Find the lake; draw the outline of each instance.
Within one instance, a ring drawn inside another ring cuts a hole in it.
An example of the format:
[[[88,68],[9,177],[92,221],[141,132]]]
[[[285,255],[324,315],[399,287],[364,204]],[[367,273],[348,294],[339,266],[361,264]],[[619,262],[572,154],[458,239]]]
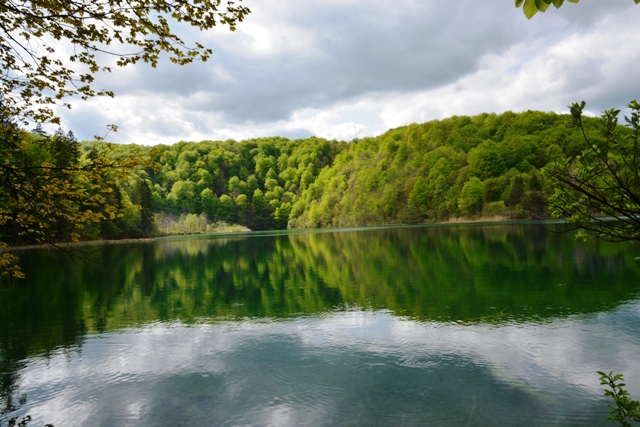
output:
[[[0,404],[16,409],[5,417],[31,415],[29,426],[204,426],[609,426],[607,403],[596,370],[624,373],[632,397],[640,398],[640,265],[638,245],[575,240],[573,233],[560,233],[564,225],[532,223],[298,231],[170,238],[143,243],[85,246],[76,258],[51,250],[31,250],[19,252],[27,278],[0,285]]]

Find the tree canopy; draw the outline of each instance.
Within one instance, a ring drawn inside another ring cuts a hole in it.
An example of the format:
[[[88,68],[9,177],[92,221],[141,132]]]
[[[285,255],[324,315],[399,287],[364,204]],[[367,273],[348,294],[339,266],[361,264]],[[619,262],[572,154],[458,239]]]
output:
[[[565,0],[515,0],[515,4],[516,8],[523,6],[523,11],[526,17],[530,19],[539,12],[544,12],[553,4],[556,8],[560,8],[563,4]],[[568,0],[569,2],[574,3],[578,3],[580,0]],[[633,0],[636,4],[640,4],[640,0]]]
[[[0,118],[0,232],[3,244],[47,243],[54,246],[59,242],[70,241],[97,234],[95,228],[125,216],[125,211],[129,204],[122,202],[119,186],[132,179],[138,168],[153,168],[153,152],[135,150],[125,155],[119,155],[112,144],[99,143],[81,157],[80,145],[71,132],[65,134],[60,129],[52,136],[38,129],[32,133],[25,132],[8,120]],[[18,278],[22,275],[16,265],[17,257],[4,252],[0,258],[0,274],[10,273]],[[138,215],[146,232],[148,228],[149,214],[142,208]],[[147,193],[142,185],[138,185],[132,193],[142,199]]]
[[[233,31],[251,10],[229,1],[223,6],[220,0],[3,0],[0,3],[0,64],[1,74],[0,111],[5,118],[11,117],[26,120],[60,123],[51,106],[60,103],[69,108],[68,97],[79,96],[83,99],[95,96],[115,96],[111,90],[93,88],[94,75],[99,72],[111,72],[107,58],[116,57],[116,66],[125,66],[143,61],[155,68],[162,53],[168,53],[172,62],[182,65],[198,60],[206,61],[213,52],[198,42],[190,47],[172,28],[170,24],[187,24],[204,31],[218,25],[226,25]],[[68,44],[72,53],[67,59],[56,52],[59,42]]]
[[[551,208],[556,216],[566,217],[575,226],[601,239],[616,241],[640,240],[640,103],[633,101],[627,104],[631,111],[630,117],[625,117],[626,129],[618,125],[618,117],[620,110],[611,109],[603,112],[600,125],[600,132],[590,136],[584,133],[586,148],[575,156],[557,159],[548,166],[546,172],[557,184],[551,202]],[[585,128],[582,113],[586,103],[574,104],[570,107],[574,123],[583,133]]]
[[[254,230],[306,227],[336,227],[448,221],[455,218],[475,219],[500,216],[508,219],[543,218],[547,216],[546,200],[554,191],[549,179],[540,172],[551,161],[571,158],[587,148],[580,129],[572,126],[572,116],[531,111],[522,113],[484,114],[472,117],[461,116],[393,129],[378,137],[344,142],[313,138],[291,140],[278,137],[244,140],[186,142],[157,146],[159,169],[142,169],[139,174],[149,188],[126,182],[120,185],[124,197],[141,206],[151,204],[151,210],[158,215],[157,224],[160,231],[168,233],[209,232],[211,223],[239,224]],[[597,137],[597,118],[584,118],[587,135]],[[118,155],[125,156],[149,148],[131,145],[118,147]],[[81,143],[81,159],[85,158],[98,143]],[[127,233],[136,227],[122,226],[119,233]]]
[[[142,62],[156,67],[162,54],[167,54],[173,63],[184,65],[197,60],[206,61],[213,52],[198,42],[190,46],[172,27],[188,24],[202,31],[223,24],[233,31],[251,10],[228,0],[179,0],[0,0],[0,163],[0,244],[49,243],[122,234],[125,228],[130,235],[147,236],[152,229],[151,190],[146,181],[138,180],[131,185],[131,177],[144,168],[153,169],[155,154],[133,149],[120,154],[113,145],[101,144],[83,155],[73,134],[60,131],[50,136],[38,129],[32,134],[19,127],[33,121],[37,123],[61,123],[53,109],[56,104],[71,108],[70,99],[74,97],[115,96],[109,89],[96,89],[93,85],[96,73],[111,71],[110,64],[122,67]],[[15,264],[17,257],[4,252],[0,258],[0,274],[22,275]],[[110,131],[118,129],[110,124]]]

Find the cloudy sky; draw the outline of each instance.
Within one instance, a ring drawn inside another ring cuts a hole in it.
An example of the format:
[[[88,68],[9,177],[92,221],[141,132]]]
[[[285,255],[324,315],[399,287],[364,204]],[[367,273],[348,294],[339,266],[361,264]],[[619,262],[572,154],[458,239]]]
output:
[[[165,61],[155,70],[143,64],[98,77],[96,87],[115,90],[116,98],[74,102],[74,109],[61,112],[65,129],[72,129],[80,139],[89,139],[96,134],[104,134],[106,124],[118,124],[119,132],[108,136],[111,141],[151,144],[210,139],[237,139],[278,135],[293,138],[311,136],[349,140],[358,137],[377,135],[394,127],[457,115],[471,115],[483,112],[523,111],[530,109],[565,112],[570,102],[586,100],[588,109],[595,114],[609,107],[621,108],[632,99],[640,98],[638,67],[640,63],[640,7],[631,0],[582,0],[578,5],[567,3],[559,10],[552,8],[528,21],[512,0],[243,0],[253,13],[232,33],[223,27],[203,34],[187,28],[180,30],[187,40],[200,41],[215,51],[209,62],[180,67]]]

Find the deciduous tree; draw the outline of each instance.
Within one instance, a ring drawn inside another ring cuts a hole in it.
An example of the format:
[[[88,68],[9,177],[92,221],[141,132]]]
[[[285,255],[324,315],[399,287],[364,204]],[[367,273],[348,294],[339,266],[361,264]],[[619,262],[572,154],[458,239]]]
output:
[[[575,103],[570,107],[574,124],[582,131],[587,148],[574,157],[560,159],[547,166],[546,173],[558,184],[550,201],[552,211],[557,216],[566,217],[572,224],[598,238],[614,241],[640,240],[640,103],[633,101],[627,105],[631,110],[630,117],[624,117],[628,128],[621,128],[618,124],[618,117],[620,110],[613,109],[604,111],[602,115],[602,136],[600,140],[590,137],[585,131],[582,114],[585,103]]]
[[[80,162],[74,147],[75,141],[60,132],[53,136],[43,134],[35,139],[28,133],[18,128],[15,122],[0,118],[0,232],[5,243],[20,244],[38,243],[54,245],[65,240],[77,241],[86,228],[105,220],[115,218],[121,214],[119,206],[108,202],[117,182],[129,179],[136,169],[153,164],[151,157],[144,155],[116,156],[112,144],[104,144]],[[16,256],[5,253],[0,261],[0,275],[9,273],[19,277],[21,273],[15,264]]]
[[[4,117],[14,117],[23,120],[32,119],[38,122],[60,123],[51,106],[59,103],[70,108],[68,97],[78,96],[84,99],[95,96],[115,96],[109,89],[97,89],[93,87],[95,73],[111,71],[109,57],[116,57],[115,65],[122,67],[142,61],[156,67],[162,53],[168,53],[172,62],[182,65],[198,60],[206,61],[213,52],[198,42],[189,46],[171,26],[177,24],[187,24],[201,30],[208,30],[217,25],[226,25],[233,31],[251,10],[228,0],[224,6],[221,0],[4,0],[0,2],[0,100]],[[68,58],[55,51],[59,46],[66,44],[72,53]]]

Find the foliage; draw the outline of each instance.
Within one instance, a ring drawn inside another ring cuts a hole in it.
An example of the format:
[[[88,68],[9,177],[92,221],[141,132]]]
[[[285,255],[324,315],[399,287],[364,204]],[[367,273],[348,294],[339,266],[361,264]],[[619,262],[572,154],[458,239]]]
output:
[[[515,0],[515,4],[516,8],[523,6],[523,11],[526,17],[530,19],[538,12],[545,12],[549,7],[552,3],[556,8],[560,8],[563,4],[565,0]],[[569,2],[574,3],[578,3],[580,0],[568,0]],[[633,0],[636,4],[640,4],[640,0]]]
[[[143,173],[142,178],[148,180],[155,211],[174,216],[206,214],[209,222],[238,223],[255,230],[286,228],[294,206],[301,194],[315,179],[320,170],[332,163],[336,155],[347,147],[347,143],[314,138],[292,141],[285,138],[260,138],[240,142],[232,141],[204,141],[197,143],[181,142],[172,146],[161,146],[157,147],[162,156],[158,160],[162,166],[156,173]],[[85,143],[85,149],[90,150],[93,144]]]
[[[137,179],[132,190],[131,202],[140,208],[139,216],[139,220],[136,226],[140,237],[149,237],[153,234],[154,228],[154,213],[152,209],[152,195],[149,183],[145,180]]]
[[[550,176],[539,172],[549,164],[566,162],[588,148],[583,135],[594,141],[601,141],[598,120],[582,116],[582,128],[571,125],[571,116],[528,111],[524,113],[483,114],[472,117],[462,116],[394,129],[378,137],[344,142],[312,138],[292,140],[274,137],[237,141],[182,142],[169,146],[146,147],[89,142],[78,143],[71,133],[58,132],[50,136],[38,129],[31,133],[20,130],[14,123],[6,122],[3,140],[5,167],[0,169],[0,205],[5,215],[0,230],[4,244],[55,243],[68,240],[143,237],[172,228],[167,223],[182,224],[170,233],[210,232],[216,223],[236,224],[254,230],[306,227],[357,226],[435,222],[486,215],[509,218],[547,218],[547,198],[555,192]],[[9,251],[0,259],[5,272],[15,267],[16,260]],[[194,221],[208,226],[186,227],[186,219]],[[626,136],[630,131],[619,127]],[[153,220],[158,213],[162,221]]]
[[[614,400],[615,406],[609,405],[611,412],[608,418],[610,422],[618,421],[621,426],[626,427],[630,427],[633,425],[628,421],[640,422],[640,402],[631,399],[627,390],[624,388],[626,385],[622,374],[613,375],[613,372],[608,373],[597,371],[600,376],[602,385],[606,385],[609,389],[605,390],[605,396],[610,397]]]
[[[631,110],[631,117],[625,117],[628,128],[621,128],[618,124],[619,110],[606,110],[602,115],[599,134],[590,136],[586,133],[582,113],[585,103],[575,103],[570,107],[574,123],[583,134],[586,147],[579,155],[558,159],[547,167],[546,174],[557,183],[553,196],[550,200],[551,208],[555,215],[566,217],[572,224],[598,238],[615,241],[640,240],[640,138],[640,105],[636,100],[627,105]]]
[[[183,214],[176,218],[176,217],[169,214],[159,214],[157,217],[157,225],[159,234],[164,235],[179,235],[200,234],[223,233],[228,232],[251,231],[245,227],[234,225],[230,225],[222,221],[214,223],[210,223],[206,214],[203,213],[199,215],[193,214]]]
[[[139,151],[120,156],[115,153],[116,147],[111,144],[96,144],[88,155],[80,157],[79,146],[72,133],[65,134],[60,131],[51,136],[39,131],[31,134],[19,129],[14,122],[0,119],[0,231],[3,243],[16,245],[36,243],[54,245],[62,241],[78,241],[82,236],[91,234],[91,230],[101,223],[115,220],[124,215],[120,198],[113,199],[113,192],[118,190],[118,183],[128,180],[137,168],[153,166],[152,156],[155,150],[141,156]],[[21,277],[16,256],[5,252],[0,260],[1,273]]]
[[[0,100],[5,118],[33,119],[40,122],[60,123],[50,106],[67,97],[79,96],[83,99],[95,96],[115,96],[110,90],[95,90],[92,86],[96,72],[111,72],[108,57],[117,57],[115,64],[121,67],[143,61],[155,68],[162,52],[168,53],[172,62],[182,65],[198,60],[206,61],[213,52],[199,43],[190,48],[170,26],[170,19],[179,25],[187,24],[202,30],[208,30],[219,24],[228,25],[231,30],[251,11],[247,8],[235,5],[233,1],[227,1],[226,7],[221,7],[221,0],[170,1],[164,0],[108,0],[97,2],[90,0],[59,0],[27,1],[5,0],[0,3],[0,79],[1,85]],[[56,48],[66,42],[72,53],[68,60],[62,59]],[[64,106],[71,107],[67,101]]]
[[[569,116],[537,112],[462,116],[394,129],[378,137],[344,142],[312,138],[292,140],[277,137],[235,141],[182,142],[169,146],[146,147],[89,142],[78,143],[71,133],[57,132],[50,136],[40,130],[28,133],[7,121],[4,134],[5,168],[0,170],[5,220],[0,225],[2,241],[10,245],[85,239],[145,237],[170,228],[167,223],[183,224],[181,218],[202,218],[207,227],[194,227],[199,232],[209,232],[215,223],[238,224],[253,230],[311,227],[355,226],[444,221],[461,217],[475,218],[482,214],[510,218],[547,218],[547,199],[555,191],[548,174],[539,173],[550,162],[563,162],[588,148],[582,134],[598,142],[599,134],[597,119],[583,118],[583,129],[571,125]],[[4,272],[16,266],[11,253],[3,253]],[[170,232],[185,233],[191,228],[184,226]],[[164,225],[154,220],[154,214],[162,214]]]
[[[462,116],[394,129],[378,137],[346,142],[312,138],[292,140],[277,137],[235,141],[180,142],[171,146],[161,145],[153,149],[132,145],[111,146],[113,157],[122,158],[145,154],[147,162],[155,162],[157,168],[145,164],[137,165],[131,177],[109,184],[112,191],[104,195],[107,205],[120,206],[123,217],[111,219],[84,228],[79,234],[79,239],[137,237],[153,234],[152,215],[158,213],[173,217],[205,214],[208,224],[219,222],[236,223],[254,230],[313,227],[356,226],[436,222],[462,217],[474,218],[481,214],[514,218],[544,218],[548,216],[547,199],[555,191],[548,176],[539,172],[550,162],[570,158],[587,148],[580,129],[570,125],[570,116],[528,111],[524,113],[483,114],[472,117]],[[79,162],[86,162],[106,145],[94,142],[79,143]],[[584,133],[593,138],[598,138],[597,120],[584,117]]]
[[[472,177],[462,188],[460,197],[458,204],[461,211],[465,216],[472,217],[480,213],[482,207],[484,188],[484,186],[478,177]]]
[[[298,201],[293,205],[289,220],[289,227],[327,227],[360,226],[406,223],[439,222],[461,217],[472,218],[484,212],[496,217],[547,218],[546,200],[554,191],[547,176],[539,174],[549,161],[569,157],[586,147],[581,131],[570,126],[570,116],[530,111],[523,113],[483,114],[473,117],[459,116],[393,129],[378,137],[352,141],[335,159],[333,164],[320,171],[316,179],[301,193]],[[585,118],[585,133],[596,135],[595,120]]]

